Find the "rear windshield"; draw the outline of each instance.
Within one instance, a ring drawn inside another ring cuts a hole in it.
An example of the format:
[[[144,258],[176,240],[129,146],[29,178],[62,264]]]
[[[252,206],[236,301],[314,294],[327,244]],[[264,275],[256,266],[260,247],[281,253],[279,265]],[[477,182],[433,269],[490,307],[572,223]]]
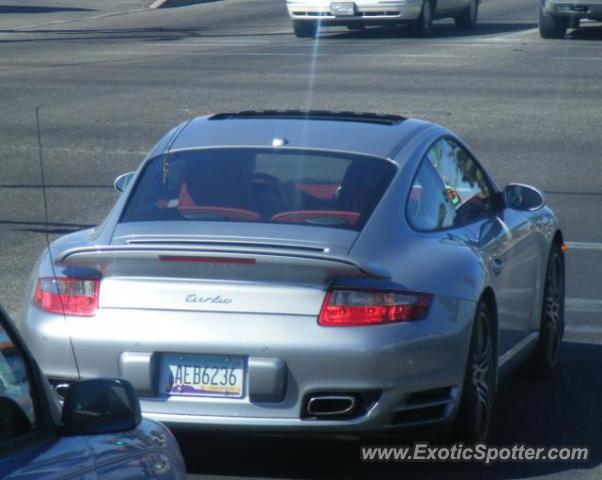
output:
[[[136,185],[122,215],[121,222],[174,221],[210,221],[296,224],[360,230],[386,190],[395,172],[395,168],[389,161],[346,154],[268,149],[216,149],[178,152],[154,158],[146,166]]]

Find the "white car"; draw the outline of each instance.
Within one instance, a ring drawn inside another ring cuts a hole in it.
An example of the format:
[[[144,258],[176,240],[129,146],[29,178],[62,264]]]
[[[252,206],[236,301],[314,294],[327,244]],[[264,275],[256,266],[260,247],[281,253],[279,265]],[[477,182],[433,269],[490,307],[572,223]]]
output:
[[[481,0],[367,0],[345,1],[315,0],[287,0],[287,6],[289,14],[292,19],[295,35],[299,37],[317,37],[322,26],[346,26],[351,30],[360,29],[367,25],[378,25],[407,24],[412,34],[418,36],[428,36],[431,32],[433,20],[443,18],[454,18],[458,27],[464,29],[473,29],[477,22],[479,4]]]
[[[561,39],[565,37],[566,33],[569,28],[579,28],[581,20],[588,19],[598,21],[602,21],[602,0],[539,0],[539,12],[538,23],[540,36],[545,39]]]

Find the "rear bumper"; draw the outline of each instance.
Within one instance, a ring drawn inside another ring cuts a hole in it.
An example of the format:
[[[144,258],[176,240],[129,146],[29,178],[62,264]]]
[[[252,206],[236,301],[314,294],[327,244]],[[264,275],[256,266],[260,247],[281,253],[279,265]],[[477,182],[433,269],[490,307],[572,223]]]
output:
[[[548,0],[544,5],[543,9],[545,13],[549,15],[583,19],[587,19],[602,20],[602,0],[574,1],[576,0]]]
[[[430,417],[420,412],[420,418],[407,413],[410,409],[418,411],[418,407],[407,405],[408,410],[404,412],[404,396],[397,392],[392,392],[375,404],[373,408],[366,414],[356,418],[336,420],[267,417],[221,416],[159,413],[146,411],[142,400],[144,416],[164,424],[176,430],[240,431],[274,433],[283,432],[339,434],[351,434],[396,431],[408,429],[425,429],[444,430],[453,418],[457,409],[458,389],[453,387],[438,412]]]
[[[353,328],[319,327],[315,317],[303,315],[270,315],[114,309],[102,309],[94,318],[68,317],[66,325],[63,317],[47,314],[33,307],[29,308],[23,332],[47,376],[63,378],[78,377],[69,347],[69,334],[82,378],[109,376],[123,377],[131,381],[139,392],[143,415],[175,427],[248,430],[328,432],[357,432],[419,427],[444,424],[453,417],[461,394],[475,304],[462,300],[436,298],[427,319],[403,324]],[[160,390],[159,371],[164,352],[244,356],[247,360],[247,374],[243,398],[185,397],[170,396]],[[370,392],[371,398],[354,416],[333,420],[310,418],[305,414],[305,402],[309,395],[317,392],[364,395]]]
[[[295,20],[319,21],[326,25],[343,25],[353,23],[374,23],[403,22],[416,20],[420,15],[422,7],[422,0],[390,0],[356,1],[356,15],[352,16],[336,17],[330,13],[330,0],[311,0],[305,1],[293,0],[287,2],[287,7],[290,17]]]

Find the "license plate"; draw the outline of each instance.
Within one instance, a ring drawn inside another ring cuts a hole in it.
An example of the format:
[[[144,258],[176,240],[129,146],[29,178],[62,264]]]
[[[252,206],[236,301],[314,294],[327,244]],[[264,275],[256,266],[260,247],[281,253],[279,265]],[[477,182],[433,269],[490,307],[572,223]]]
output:
[[[162,391],[170,395],[187,396],[211,396],[239,398],[243,396],[243,390],[245,374],[245,363],[243,357],[234,357],[207,355],[175,354],[166,354],[163,359],[162,378]]]
[[[330,11],[331,15],[338,16],[354,16],[356,13],[356,7],[354,2],[332,2],[330,5]]]

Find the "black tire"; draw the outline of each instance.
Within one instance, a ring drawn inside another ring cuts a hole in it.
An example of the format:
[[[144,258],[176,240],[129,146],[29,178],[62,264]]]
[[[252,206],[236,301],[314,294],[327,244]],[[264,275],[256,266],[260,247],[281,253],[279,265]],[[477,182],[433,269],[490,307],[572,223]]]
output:
[[[477,307],[474,319],[466,371],[461,401],[456,419],[452,429],[453,440],[472,445],[486,441],[489,433],[496,387],[496,348],[494,324],[489,306],[483,300]]]
[[[301,38],[317,38],[319,31],[319,26],[318,22],[310,21],[303,21],[293,20],[293,27],[296,37]]]
[[[554,244],[548,260],[545,283],[538,345],[524,365],[524,371],[527,377],[533,379],[545,379],[550,377],[554,371],[558,361],[565,324],[564,316],[565,298],[565,273],[564,256],[559,245]]]
[[[471,0],[471,4],[463,11],[461,15],[454,18],[457,29],[472,30],[476,27],[478,18],[479,6],[479,0]]]
[[[432,34],[433,14],[433,2],[430,0],[424,0],[423,7],[420,16],[417,20],[413,22],[408,25],[409,31],[412,36],[421,37],[427,37]]]
[[[545,14],[541,5],[539,11],[539,17],[538,24],[540,36],[545,39],[560,39],[565,38],[567,30],[569,26],[569,19],[566,17],[558,17]]]

